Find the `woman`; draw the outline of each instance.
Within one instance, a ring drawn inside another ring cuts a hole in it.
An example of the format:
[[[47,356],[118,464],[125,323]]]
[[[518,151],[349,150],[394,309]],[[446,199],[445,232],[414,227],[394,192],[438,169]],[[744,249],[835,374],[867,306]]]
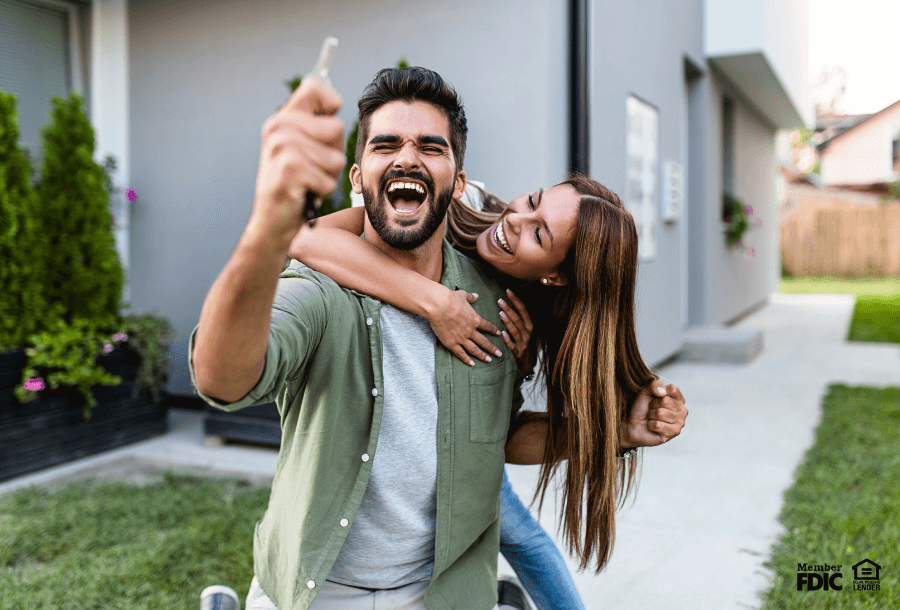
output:
[[[636,456],[619,461],[619,434],[629,406],[644,387],[656,378],[639,354],[634,327],[634,299],[637,265],[637,236],[633,220],[616,195],[588,177],[575,176],[560,185],[518,197],[507,204],[485,193],[483,210],[472,209],[455,200],[448,211],[447,238],[457,249],[494,267],[499,283],[516,288],[510,299],[517,304],[520,298],[527,311],[501,303],[501,317],[508,326],[503,339],[528,372],[534,368],[538,352],[542,354],[540,371],[547,390],[547,415],[532,414],[532,418],[547,418],[538,494],[542,500],[550,479],[562,459],[568,459],[564,481],[563,508],[566,544],[579,557],[582,570],[593,561],[598,572],[608,562],[614,542],[616,499],[623,501],[633,486]],[[429,319],[439,340],[463,360],[473,365],[470,354],[488,361],[495,348],[474,329],[496,330],[473,311],[467,302],[473,296],[437,284],[384,258],[357,255],[371,250],[360,240],[335,226],[359,235],[362,230],[362,210],[358,209],[322,218],[314,231],[302,231],[292,245],[289,254],[341,283]],[[384,269],[389,267],[390,283],[375,279]],[[328,252],[341,252],[341,260],[355,260],[351,269]]]

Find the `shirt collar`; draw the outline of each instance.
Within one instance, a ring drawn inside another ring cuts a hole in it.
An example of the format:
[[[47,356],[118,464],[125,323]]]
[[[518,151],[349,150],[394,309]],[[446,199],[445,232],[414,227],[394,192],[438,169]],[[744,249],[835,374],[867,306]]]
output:
[[[443,267],[440,284],[455,290],[463,289],[460,274],[459,260],[456,252],[445,237],[442,241]]]

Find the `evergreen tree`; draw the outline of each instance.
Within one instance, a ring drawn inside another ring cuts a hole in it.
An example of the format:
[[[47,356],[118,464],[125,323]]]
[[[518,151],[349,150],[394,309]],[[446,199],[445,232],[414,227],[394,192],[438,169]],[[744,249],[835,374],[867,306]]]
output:
[[[43,272],[48,277],[47,296],[67,324],[76,319],[89,320],[100,326],[112,326],[118,319],[124,272],[115,247],[106,178],[103,166],[94,161],[95,138],[94,131],[82,108],[82,98],[73,92],[68,99],[53,97],[52,123],[43,129],[42,136],[44,160],[39,184],[36,190],[38,197],[38,222],[47,239],[49,259]]]
[[[37,229],[35,214],[35,196],[32,186],[32,165],[24,151],[18,147],[19,132],[16,107],[16,95],[0,92],[0,350],[24,347],[29,336],[43,329],[47,314],[46,299],[44,292],[43,259],[46,245]]]

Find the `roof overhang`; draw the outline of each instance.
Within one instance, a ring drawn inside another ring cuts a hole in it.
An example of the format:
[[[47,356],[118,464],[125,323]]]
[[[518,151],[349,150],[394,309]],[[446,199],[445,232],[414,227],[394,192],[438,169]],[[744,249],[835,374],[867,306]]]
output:
[[[777,128],[790,130],[807,128],[805,120],[764,53],[759,51],[740,54],[709,56],[708,60],[717,70],[726,76],[733,86]]]

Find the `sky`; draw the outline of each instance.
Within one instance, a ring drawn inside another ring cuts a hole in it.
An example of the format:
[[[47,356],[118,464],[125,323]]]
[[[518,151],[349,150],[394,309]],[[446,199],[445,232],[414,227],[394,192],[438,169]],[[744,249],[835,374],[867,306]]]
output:
[[[813,83],[826,65],[841,65],[847,72],[846,92],[841,110],[847,113],[872,113],[900,100],[900,13],[900,0],[809,0],[809,73]]]

